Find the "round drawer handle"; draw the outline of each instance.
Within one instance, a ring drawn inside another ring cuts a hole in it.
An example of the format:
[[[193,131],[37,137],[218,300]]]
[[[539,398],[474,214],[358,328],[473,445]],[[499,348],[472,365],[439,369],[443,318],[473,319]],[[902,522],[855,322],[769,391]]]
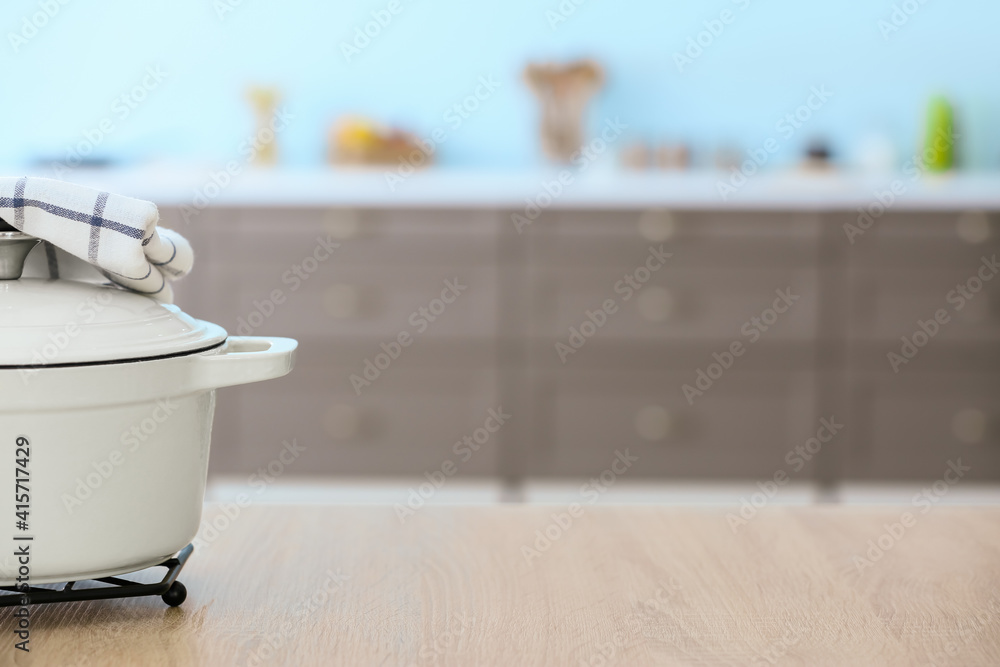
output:
[[[331,316],[338,319],[350,319],[358,317],[360,310],[360,291],[357,286],[346,284],[333,284],[326,289],[323,300],[326,312]]]
[[[650,210],[642,212],[638,219],[638,229],[640,236],[649,241],[654,242],[665,242],[674,236],[677,230],[677,224],[673,215],[668,210]]]
[[[324,415],[322,422],[324,430],[333,440],[351,440],[356,438],[360,431],[360,424],[361,420],[359,410],[354,406],[342,404],[334,404],[328,408]]]
[[[635,430],[638,436],[644,440],[652,442],[657,442],[665,440],[669,437],[674,429],[674,418],[670,411],[660,405],[648,405],[637,411],[634,421]]]
[[[961,410],[954,415],[951,426],[953,435],[962,442],[968,444],[979,444],[983,442],[987,434],[988,419],[984,412],[975,408],[967,408]]]
[[[658,286],[652,285],[644,288],[639,292],[636,303],[640,316],[645,320],[651,322],[663,322],[671,318],[674,312],[675,300],[670,290]]]
[[[981,211],[973,211],[962,214],[957,220],[955,224],[955,230],[958,237],[962,240],[970,244],[980,244],[986,242],[991,236],[992,232],[987,214]]]

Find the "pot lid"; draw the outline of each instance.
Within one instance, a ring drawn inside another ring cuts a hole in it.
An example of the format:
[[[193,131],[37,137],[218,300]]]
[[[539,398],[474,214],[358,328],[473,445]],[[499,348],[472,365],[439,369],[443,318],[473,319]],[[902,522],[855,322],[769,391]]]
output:
[[[227,334],[221,327],[192,318],[173,305],[161,303],[147,296],[113,287],[77,281],[19,278],[24,259],[37,240],[17,232],[0,232],[0,367],[48,366],[133,361],[189,353],[214,347],[225,341]]]

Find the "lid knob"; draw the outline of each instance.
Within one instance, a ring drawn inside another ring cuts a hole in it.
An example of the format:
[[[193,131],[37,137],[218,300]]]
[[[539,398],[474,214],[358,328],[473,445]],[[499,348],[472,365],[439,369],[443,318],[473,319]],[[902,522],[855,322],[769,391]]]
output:
[[[16,280],[21,277],[27,255],[41,240],[19,232],[0,231],[0,280]]]

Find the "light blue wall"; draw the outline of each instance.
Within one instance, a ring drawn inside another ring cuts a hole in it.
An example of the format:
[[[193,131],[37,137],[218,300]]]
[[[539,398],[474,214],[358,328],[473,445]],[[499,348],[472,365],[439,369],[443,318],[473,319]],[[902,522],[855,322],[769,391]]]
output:
[[[805,2],[801,0],[623,1],[583,0],[567,20],[551,29],[545,12],[559,7],[559,0],[400,0],[402,9],[372,43],[348,64],[339,45],[390,1],[326,2],[315,0],[243,0],[220,20],[216,7],[229,0],[175,0],[161,3],[118,0],[68,0],[38,33],[14,49],[10,37],[47,0],[4,0],[0,54],[4,93],[0,111],[0,163],[21,163],[42,157],[59,156],[107,117],[115,124],[101,151],[131,160],[153,157],[205,161],[231,160],[253,124],[243,93],[250,82],[278,83],[296,120],[280,139],[284,163],[303,166],[322,163],[329,122],[342,112],[363,112],[426,134],[441,125],[447,107],[473,91],[480,76],[493,75],[502,86],[461,128],[450,132],[440,160],[449,165],[511,167],[529,166],[540,160],[535,128],[536,106],[519,78],[526,60],[591,55],[605,64],[609,81],[590,111],[592,127],[608,116],[621,116],[633,137],[688,141],[702,157],[711,147],[734,142],[749,149],[775,134],[775,122],[806,100],[810,86],[825,84],[835,96],[786,147],[785,160],[812,134],[825,134],[841,151],[873,129],[885,129],[903,157],[916,150],[922,112],[929,94],[943,91],[955,101],[963,131],[961,149],[973,166],[1000,167],[1000,2],[986,0],[906,0],[919,10],[885,40],[877,24],[893,12],[892,0]],[[695,62],[679,73],[672,56],[727,7],[735,18]],[[115,98],[141,82],[146,66],[159,65],[169,76],[124,121],[111,111]]]

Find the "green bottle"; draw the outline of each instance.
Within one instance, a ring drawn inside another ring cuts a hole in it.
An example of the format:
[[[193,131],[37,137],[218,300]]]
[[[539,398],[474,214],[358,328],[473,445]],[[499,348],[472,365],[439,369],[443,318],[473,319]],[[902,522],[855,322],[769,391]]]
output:
[[[947,99],[942,96],[936,96],[931,99],[928,111],[926,132],[923,155],[927,171],[940,172],[948,171],[954,167],[955,149],[955,142],[953,110]]]

